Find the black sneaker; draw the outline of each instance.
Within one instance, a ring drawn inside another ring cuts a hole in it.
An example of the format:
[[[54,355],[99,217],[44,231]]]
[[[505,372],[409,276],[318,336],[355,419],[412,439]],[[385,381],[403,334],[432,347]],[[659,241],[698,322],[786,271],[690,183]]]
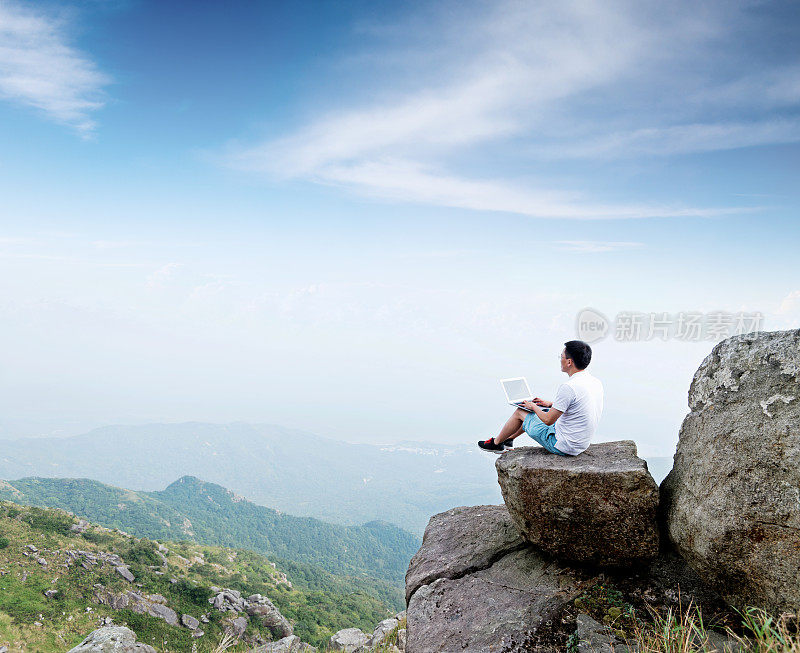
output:
[[[507,439],[502,443],[505,448],[509,449],[514,447],[513,440],[514,439]]]
[[[505,449],[504,445],[495,443],[492,437],[484,441],[478,441],[478,445],[481,449],[497,453],[502,453]]]

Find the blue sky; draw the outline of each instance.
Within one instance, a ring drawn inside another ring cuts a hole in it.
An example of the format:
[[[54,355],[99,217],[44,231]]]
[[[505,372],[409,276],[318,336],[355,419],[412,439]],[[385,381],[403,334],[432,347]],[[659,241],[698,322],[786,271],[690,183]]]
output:
[[[76,432],[105,423],[187,420],[276,422],[351,441],[436,440],[454,444],[490,435],[506,414],[496,379],[525,374],[539,395],[551,396],[562,379],[555,360],[562,342],[575,336],[575,315],[588,305],[612,317],[619,312],[760,311],[767,330],[800,327],[800,229],[797,224],[800,126],[800,7],[795,3],[493,3],[51,2],[0,1],[0,302],[4,350],[0,356],[0,435],[10,436]],[[672,455],[692,374],[714,342],[618,342],[596,343],[594,369],[609,393],[600,438],[633,438],[647,455]]]

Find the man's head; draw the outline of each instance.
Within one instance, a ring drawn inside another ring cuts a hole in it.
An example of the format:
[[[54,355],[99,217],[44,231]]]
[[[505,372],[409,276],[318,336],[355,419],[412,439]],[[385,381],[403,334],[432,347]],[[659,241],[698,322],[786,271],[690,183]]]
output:
[[[584,369],[590,364],[592,353],[591,347],[587,343],[577,340],[573,340],[564,343],[564,349],[561,354],[561,371],[570,374]]]

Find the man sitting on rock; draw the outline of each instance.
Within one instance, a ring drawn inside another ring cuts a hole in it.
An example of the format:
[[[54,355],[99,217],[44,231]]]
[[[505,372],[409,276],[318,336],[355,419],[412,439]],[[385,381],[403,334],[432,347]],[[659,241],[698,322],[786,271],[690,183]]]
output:
[[[561,371],[569,375],[569,380],[559,386],[553,402],[537,398],[522,403],[522,408],[517,408],[497,436],[477,443],[484,450],[500,453],[512,447],[515,438],[525,432],[549,452],[560,455],[578,455],[588,448],[602,413],[604,393],[602,383],[585,369],[590,362],[592,353],[589,345],[582,341],[575,340],[566,342],[560,356]]]

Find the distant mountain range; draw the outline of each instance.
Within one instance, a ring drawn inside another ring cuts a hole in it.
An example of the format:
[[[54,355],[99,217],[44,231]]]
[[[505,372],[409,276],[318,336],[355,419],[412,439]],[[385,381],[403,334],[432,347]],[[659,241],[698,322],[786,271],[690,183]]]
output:
[[[331,522],[353,525],[378,520],[391,523],[420,535],[432,515],[459,505],[498,504],[502,502],[492,454],[480,451],[470,443],[463,446],[416,443],[393,445],[350,444],[272,425],[185,423],[103,427],[78,436],[0,441],[0,478],[17,479],[30,476],[88,478],[134,490],[159,491],[177,478],[188,475],[224,486],[256,503],[295,515],[316,517]],[[650,463],[657,481],[656,465]]]
[[[0,481],[0,498],[20,503],[64,509],[109,528],[117,528],[136,536],[162,540],[189,540],[208,545],[244,548],[289,561],[312,564],[337,575],[368,576],[402,589],[408,563],[421,544],[419,538],[393,525],[375,521],[359,526],[334,525],[312,518],[287,515],[252,503],[218,485],[187,476],[156,492],[136,492],[85,479],[29,478],[8,482]]]

